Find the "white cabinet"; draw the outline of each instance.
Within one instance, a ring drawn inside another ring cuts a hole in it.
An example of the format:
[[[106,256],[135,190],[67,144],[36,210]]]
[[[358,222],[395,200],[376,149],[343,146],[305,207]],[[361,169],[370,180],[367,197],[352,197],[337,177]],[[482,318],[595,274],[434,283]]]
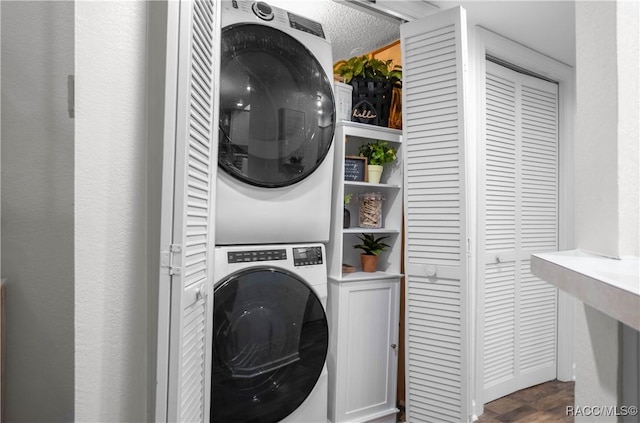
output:
[[[345,422],[391,423],[396,421],[396,392],[397,376],[400,274],[402,242],[402,207],[403,155],[401,131],[392,129],[351,122],[342,122],[337,124],[333,196],[332,201],[332,232],[328,248],[329,282],[328,315],[330,326],[330,341],[328,361],[329,375],[329,420],[334,423]],[[345,181],[345,157],[357,156],[360,145],[376,140],[385,141],[398,150],[396,162],[386,165],[380,183],[375,184],[362,181]],[[360,251],[352,247],[361,242],[357,235],[370,234],[389,237],[384,240],[391,247],[379,256],[378,272],[363,272],[360,265]],[[382,209],[382,227],[377,229],[362,228],[358,226],[359,205],[358,194],[379,193],[384,197]],[[351,215],[350,228],[343,228],[343,200],[346,193],[354,196],[348,207]],[[355,266],[356,272],[342,274],[343,263]]]
[[[396,387],[397,383],[399,279],[366,280],[351,282],[329,281],[329,296],[331,304],[329,308],[329,316],[331,324],[330,339],[330,349],[328,361],[329,371],[329,420],[333,422],[360,422],[391,423],[396,421]]]

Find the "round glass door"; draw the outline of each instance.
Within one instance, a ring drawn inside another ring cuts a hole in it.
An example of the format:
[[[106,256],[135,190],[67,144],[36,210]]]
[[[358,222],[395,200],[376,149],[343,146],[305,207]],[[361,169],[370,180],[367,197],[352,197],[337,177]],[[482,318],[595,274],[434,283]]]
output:
[[[325,313],[320,300],[306,283],[287,271],[270,268],[254,268],[231,275],[214,289],[214,309],[211,422],[274,423],[280,421],[297,409],[305,400],[313,389],[324,367],[328,345],[328,327]]]
[[[246,183],[257,186],[273,188],[287,186],[298,182],[308,176],[322,163],[330,148],[335,128],[335,106],[331,84],[322,67],[312,53],[297,40],[281,31],[264,25],[248,24],[226,26],[222,31],[219,136],[219,166],[228,174]]]

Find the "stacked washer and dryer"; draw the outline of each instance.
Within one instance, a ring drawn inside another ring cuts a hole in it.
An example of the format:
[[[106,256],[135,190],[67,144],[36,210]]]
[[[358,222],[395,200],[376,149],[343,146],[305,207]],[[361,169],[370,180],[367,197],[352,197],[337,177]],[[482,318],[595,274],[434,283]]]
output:
[[[211,422],[301,423],[327,421],[327,371],[328,327],[326,315],[327,275],[324,243],[329,240],[335,110],[332,83],[332,54],[330,44],[319,23],[262,2],[235,0],[223,2],[222,25],[218,171],[216,198],[216,231]]]

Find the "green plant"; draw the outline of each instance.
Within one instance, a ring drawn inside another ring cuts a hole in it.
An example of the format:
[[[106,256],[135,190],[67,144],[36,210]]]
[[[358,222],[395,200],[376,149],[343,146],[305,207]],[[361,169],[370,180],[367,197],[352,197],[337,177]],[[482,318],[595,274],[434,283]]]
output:
[[[402,67],[397,65],[392,67],[392,60],[381,60],[364,55],[353,57],[347,60],[340,60],[334,64],[334,73],[344,78],[344,83],[349,83],[353,78],[358,77],[376,79],[384,79],[388,80],[395,85],[400,85],[402,78]]]
[[[376,142],[365,144],[359,147],[359,156],[367,158],[367,165],[383,165],[392,162],[396,159],[396,149],[390,147],[386,141],[377,140]]]
[[[344,205],[348,205],[350,202],[353,196],[353,194],[351,193],[344,195]]]
[[[381,241],[389,237],[387,236],[380,237],[376,239],[373,234],[363,234],[363,236],[357,236],[363,242],[360,244],[354,245],[354,248],[363,250],[365,255],[372,255],[377,256],[386,249],[390,247],[388,244],[381,242]]]

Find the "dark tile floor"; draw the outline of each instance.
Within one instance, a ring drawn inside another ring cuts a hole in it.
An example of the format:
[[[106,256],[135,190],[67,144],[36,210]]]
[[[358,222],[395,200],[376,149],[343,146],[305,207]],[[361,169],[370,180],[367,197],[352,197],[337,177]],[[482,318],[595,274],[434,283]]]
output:
[[[479,418],[478,423],[546,423],[557,422],[562,423],[575,421],[573,416],[567,416],[567,406],[574,405],[574,382],[562,382],[555,380],[518,391],[484,405],[484,412]]]

